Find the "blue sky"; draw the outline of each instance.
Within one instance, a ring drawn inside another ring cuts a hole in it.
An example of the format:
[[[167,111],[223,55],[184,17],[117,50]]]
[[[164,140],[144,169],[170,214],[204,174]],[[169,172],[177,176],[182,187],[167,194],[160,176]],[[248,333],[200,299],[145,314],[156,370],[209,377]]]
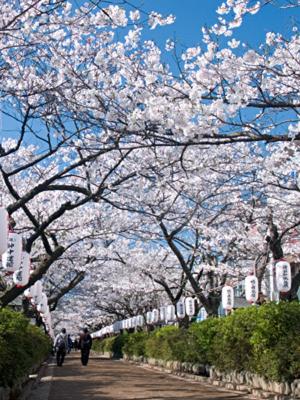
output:
[[[157,28],[155,31],[149,31],[149,38],[153,39],[160,44],[164,43],[167,38],[176,38],[178,43],[184,47],[191,47],[198,44],[201,40],[201,27],[207,25],[213,25],[217,20],[217,15],[214,10],[226,0],[127,0],[132,4],[148,12],[152,11],[156,11],[166,15],[170,13],[176,15],[176,22],[170,26]],[[264,39],[266,33],[270,31],[276,32],[280,32],[285,35],[289,36],[292,27],[298,19],[300,22],[299,9],[282,9],[269,5],[256,15],[247,17],[242,27],[235,32],[236,38],[241,39],[247,44],[254,47]],[[87,0],[71,0],[76,5],[83,4]],[[118,4],[118,0],[108,2]]]
[[[160,35],[166,35],[162,31],[168,31],[169,35],[175,34],[180,41],[187,46],[191,46],[197,44],[201,39],[201,27],[205,25],[211,25],[215,23],[217,19],[215,11],[223,1],[213,0],[149,0],[144,2],[148,10],[155,10],[164,14],[173,13],[176,17],[176,21],[172,26],[160,28]],[[273,6],[268,6],[254,16],[248,16],[245,21],[245,25],[236,32],[239,32],[238,36],[251,45],[257,44],[265,35],[269,31],[281,32],[282,33],[289,32],[292,25],[292,21],[296,20],[299,9],[288,9],[284,10]],[[300,17],[298,14],[298,22]]]

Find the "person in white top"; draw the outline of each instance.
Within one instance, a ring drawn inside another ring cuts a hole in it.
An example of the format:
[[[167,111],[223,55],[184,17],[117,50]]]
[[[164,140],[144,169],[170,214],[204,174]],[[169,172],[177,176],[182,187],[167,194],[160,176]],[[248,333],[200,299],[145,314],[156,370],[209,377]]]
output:
[[[60,333],[56,336],[54,343],[54,347],[56,352],[56,356],[57,366],[62,366],[63,364],[66,353],[68,346],[68,337],[65,328],[62,328]]]

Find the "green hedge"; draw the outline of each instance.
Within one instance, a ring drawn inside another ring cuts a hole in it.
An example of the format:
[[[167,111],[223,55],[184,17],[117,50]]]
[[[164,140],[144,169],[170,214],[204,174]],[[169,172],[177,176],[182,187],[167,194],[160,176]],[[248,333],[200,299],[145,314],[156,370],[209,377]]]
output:
[[[118,342],[119,354],[123,353],[130,355],[150,357],[159,359],[198,363],[215,366],[222,371],[251,371],[274,381],[291,380],[300,378],[300,306],[299,302],[280,302],[279,304],[271,303],[258,307],[253,307],[237,310],[228,317],[208,319],[200,323],[192,323],[188,329],[182,329],[172,326],[168,326],[149,333],[141,332],[116,337],[103,340],[101,345],[111,350]]]
[[[230,369],[251,371],[267,378],[278,381],[283,380],[291,380],[300,377],[300,304],[297,302],[281,302],[278,304],[272,303],[259,307],[253,307],[236,311],[235,313],[224,319],[213,342],[213,363],[220,369],[225,371]]]
[[[38,328],[29,324],[29,320],[21,314],[8,309],[2,309],[0,312],[0,386],[12,386],[16,379],[20,378],[26,375],[34,365],[40,362],[48,355],[51,348],[50,339]]]
[[[123,357],[123,350],[122,350],[126,342],[128,335],[129,334],[124,333],[123,335],[119,335],[114,337],[110,337],[102,340],[93,340],[92,348],[94,351],[102,353],[107,352],[111,353],[114,358],[119,358]]]
[[[146,342],[145,354],[152,358],[167,360],[171,360],[186,361],[186,353],[188,348],[187,341],[187,334],[186,330],[178,328],[174,326],[167,326],[160,329],[153,331]]]
[[[124,341],[124,345],[122,351],[126,354],[130,356],[145,356],[146,354],[146,342],[148,338],[148,334],[145,332],[136,332],[129,335],[128,334],[126,338]]]

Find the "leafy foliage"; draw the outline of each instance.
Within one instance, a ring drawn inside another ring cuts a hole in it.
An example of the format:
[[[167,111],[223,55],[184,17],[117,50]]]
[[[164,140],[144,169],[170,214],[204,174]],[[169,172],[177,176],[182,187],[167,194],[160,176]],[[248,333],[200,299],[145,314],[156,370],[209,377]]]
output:
[[[129,355],[130,356],[134,355],[137,356],[145,356],[146,354],[146,341],[149,340],[149,335],[145,332],[136,332],[128,336],[124,343],[123,352]]]
[[[166,360],[174,360],[185,361],[185,355],[187,346],[186,339],[187,334],[185,330],[172,326],[167,326],[151,333],[146,343],[146,354],[150,357]]]
[[[126,343],[127,339],[128,341],[128,336],[125,332],[123,335],[120,335],[113,337],[106,338],[100,341],[101,340],[94,340],[93,343],[92,348],[94,351],[102,353],[107,352],[111,353],[114,358],[121,358],[123,355],[123,348]]]
[[[188,337],[189,349],[187,355],[188,361],[195,362],[203,364],[213,364],[213,358],[212,347],[215,337],[219,330],[223,322],[223,319],[217,318],[210,318],[200,323],[196,323],[192,324],[189,328],[189,339]]]
[[[25,318],[22,314],[3,308],[0,312],[0,386],[11,386],[15,380],[24,376],[35,365],[39,363],[49,354],[50,346],[50,341],[46,335],[38,328],[29,324],[29,320]]]

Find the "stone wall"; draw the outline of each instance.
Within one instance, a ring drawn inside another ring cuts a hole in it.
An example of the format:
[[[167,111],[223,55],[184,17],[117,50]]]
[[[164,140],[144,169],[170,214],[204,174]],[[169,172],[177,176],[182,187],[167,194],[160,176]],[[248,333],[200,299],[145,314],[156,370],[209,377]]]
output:
[[[237,391],[250,394],[259,399],[282,400],[293,400],[300,399],[300,378],[291,383],[285,382],[279,382],[269,381],[262,377],[248,372],[243,372],[239,373],[234,371],[229,373],[222,372],[213,367],[185,362],[157,360],[157,359],[138,357],[129,357],[125,354],[124,359],[141,365],[146,364],[157,370],[168,372],[179,376],[184,377],[198,381],[207,383],[230,390]]]

